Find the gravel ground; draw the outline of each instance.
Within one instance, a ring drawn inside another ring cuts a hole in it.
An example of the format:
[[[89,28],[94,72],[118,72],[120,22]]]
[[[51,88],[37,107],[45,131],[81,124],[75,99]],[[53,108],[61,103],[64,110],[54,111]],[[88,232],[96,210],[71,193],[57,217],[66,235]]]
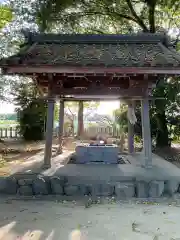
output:
[[[69,239],[78,240],[82,239],[103,240],[107,240],[111,239],[118,240],[150,240],[148,239],[155,240],[180,240],[180,230],[179,226],[180,218],[180,205],[176,202],[148,203],[137,202],[133,201],[126,203],[97,204],[87,208],[81,202],[61,202],[54,199],[50,201],[44,200],[16,200],[1,198],[0,201],[0,225],[1,229],[0,234],[0,239],[12,240],[15,239],[47,239],[62,240]],[[24,238],[17,237],[24,235]]]

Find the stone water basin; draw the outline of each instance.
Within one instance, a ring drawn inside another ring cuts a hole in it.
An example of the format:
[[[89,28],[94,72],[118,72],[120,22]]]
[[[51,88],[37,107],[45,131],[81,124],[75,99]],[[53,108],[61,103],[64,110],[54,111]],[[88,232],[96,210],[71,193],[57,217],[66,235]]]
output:
[[[82,164],[83,162],[84,164],[91,163],[101,163],[114,164],[118,164],[118,159],[119,149],[117,145],[111,144],[90,144],[88,145],[81,145],[77,146],[75,151],[76,157],[76,163]]]

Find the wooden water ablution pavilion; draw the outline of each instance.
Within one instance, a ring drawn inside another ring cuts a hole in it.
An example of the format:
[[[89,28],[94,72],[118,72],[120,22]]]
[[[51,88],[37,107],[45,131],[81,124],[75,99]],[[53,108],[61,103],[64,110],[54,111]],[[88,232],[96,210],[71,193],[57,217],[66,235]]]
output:
[[[27,76],[33,79],[43,95],[47,97],[48,107],[46,130],[46,140],[44,158],[44,163],[46,167],[51,167],[52,148],[53,128],[54,104],[56,99],[60,98],[60,109],[59,120],[60,124],[59,131],[59,141],[62,142],[63,133],[64,111],[64,101],[81,100],[106,99],[109,100],[122,99],[128,103],[129,108],[132,108],[136,100],[141,101],[141,108],[143,143],[144,166],[148,168],[152,166],[152,146],[150,126],[149,105],[152,90],[156,85],[159,80],[163,80],[167,76],[180,75],[180,54],[175,51],[168,38],[165,34],[157,34],[141,33],[134,35],[94,35],[80,34],[76,35],[56,34],[24,33],[25,41],[17,54],[9,57],[0,61],[0,66],[4,75],[14,75]],[[134,143],[133,125],[129,122],[128,129],[128,139],[129,153],[133,153]]]

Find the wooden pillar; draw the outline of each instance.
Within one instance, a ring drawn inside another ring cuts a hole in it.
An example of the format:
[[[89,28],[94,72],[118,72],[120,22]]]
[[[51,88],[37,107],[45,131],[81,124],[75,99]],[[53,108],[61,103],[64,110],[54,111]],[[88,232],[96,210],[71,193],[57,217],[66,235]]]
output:
[[[143,145],[143,149],[145,161],[145,167],[148,168],[152,168],[152,146],[151,133],[150,124],[149,107],[149,100],[146,98],[141,100],[141,111],[142,127]]]
[[[132,124],[131,123],[128,118],[128,153],[130,154],[134,153],[134,125]],[[128,109],[130,108],[134,108],[134,102],[130,103],[128,103]]]
[[[59,117],[59,124],[58,139],[58,145],[59,145],[58,147],[57,154],[61,154],[63,152],[62,150],[64,130],[64,100],[61,99],[60,102]]]
[[[47,115],[46,128],[46,139],[45,146],[44,163],[44,168],[48,168],[51,167],[52,148],[53,133],[54,117],[54,106],[55,100],[53,98],[49,98],[48,101]]]
[[[78,124],[77,137],[80,138],[83,136],[84,132],[84,128],[83,113],[83,101],[79,101],[78,116]]]

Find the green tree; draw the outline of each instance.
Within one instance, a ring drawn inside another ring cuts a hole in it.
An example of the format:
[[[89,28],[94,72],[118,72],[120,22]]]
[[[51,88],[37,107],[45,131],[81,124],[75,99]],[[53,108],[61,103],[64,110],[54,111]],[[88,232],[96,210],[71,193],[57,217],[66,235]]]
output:
[[[8,6],[0,4],[0,29],[4,28],[8,22],[9,24],[10,20],[11,22],[13,18],[12,9]]]
[[[47,108],[45,102],[38,99],[39,96],[38,91],[35,85],[31,82],[27,83],[23,83],[19,84],[15,90],[15,98],[14,100],[17,108],[16,109],[18,115],[18,119],[20,126],[20,132],[25,140],[42,140],[44,137],[45,128],[46,108]]]
[[[4,56],[6,51],[5,50],[6,47],[8,46],[9,49],[8,49],[7,53],[8,52],[12,50],[9,48],[7,38],[8,32],[4,33],[3,30],[7,25],[9,23],[13,20],[13,13],[12,9],[9,5],[1,4],[0,2],[0,52],[1,56]],[[8,88],[10,88],[10,81],[6,78],[2,76],[0,76],[0,101],[6,101],[7,99],[7,95],[9,94],[6,94]]]

